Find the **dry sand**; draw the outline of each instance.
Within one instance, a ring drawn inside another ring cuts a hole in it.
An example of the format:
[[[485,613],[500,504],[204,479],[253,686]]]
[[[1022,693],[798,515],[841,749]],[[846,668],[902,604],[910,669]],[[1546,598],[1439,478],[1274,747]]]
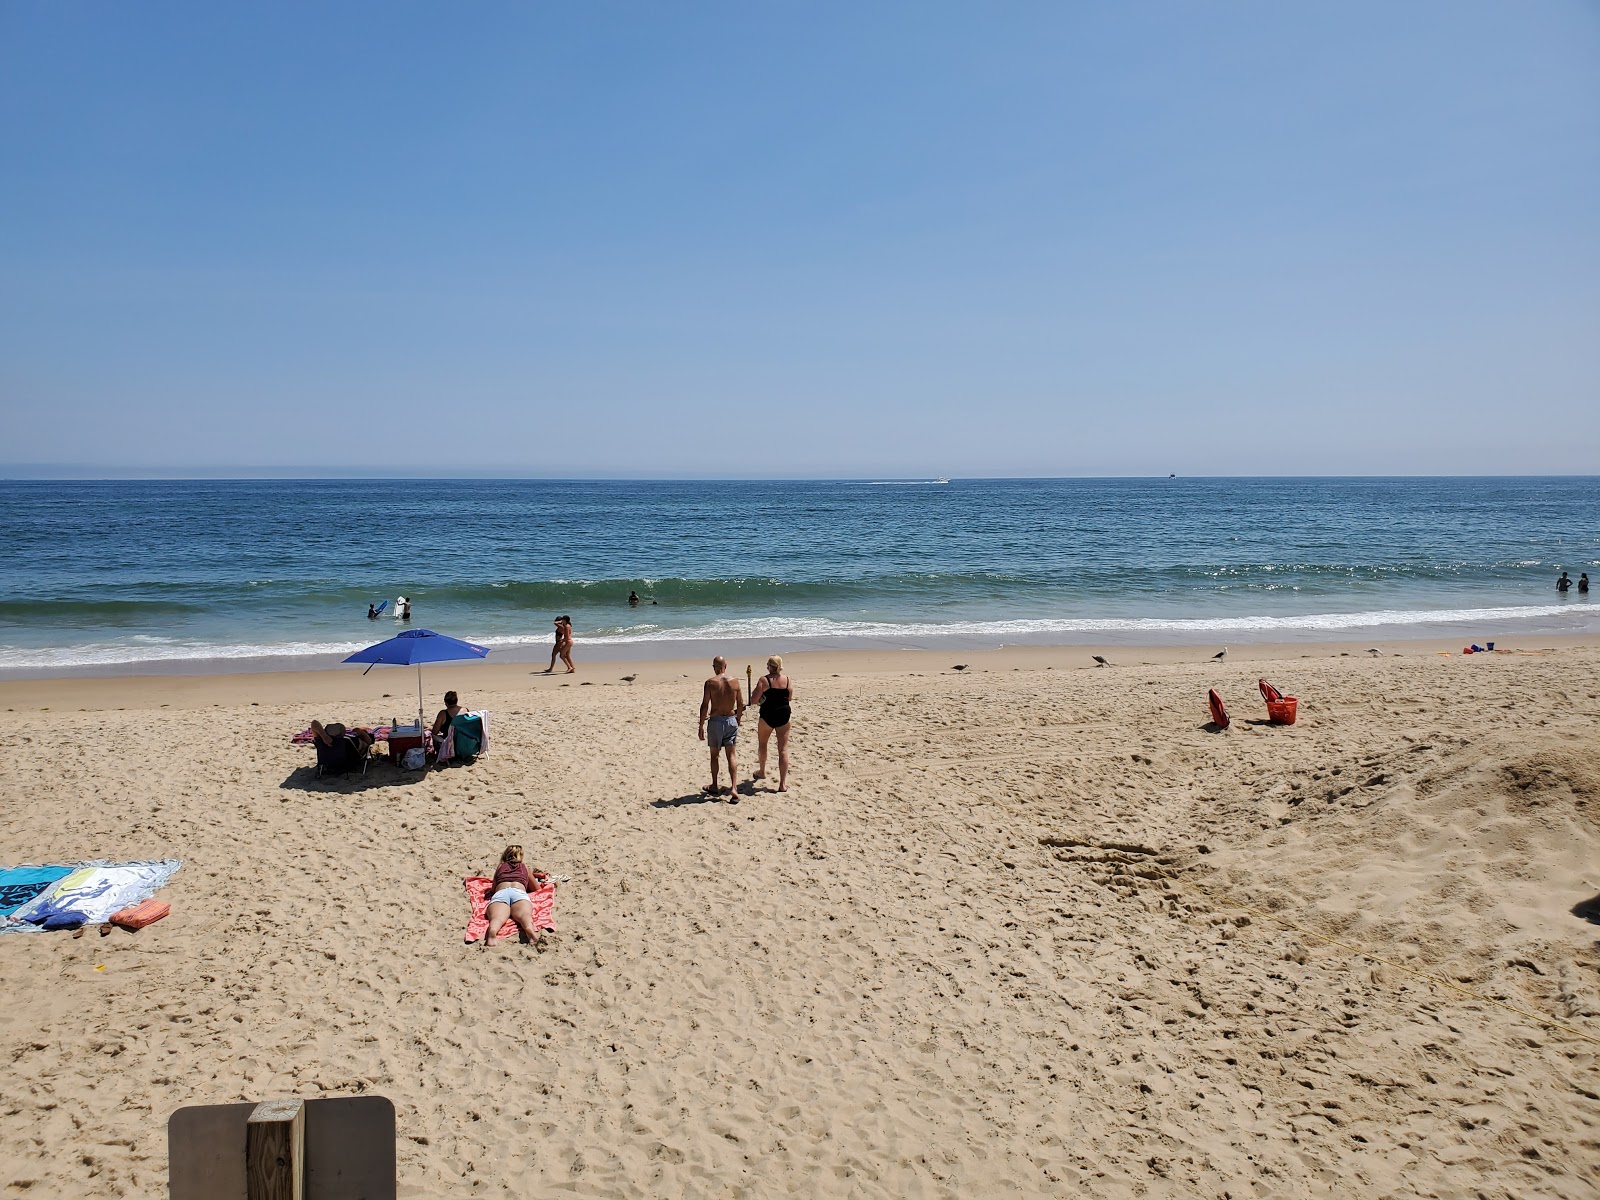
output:
[[[759,789],[737,806],[700,801],[706,756],[693,734],[700,668],[666,661],[546,679],[519,667],[429,668],[429,705],[447,685],[492,711],[493,750],[473,766],[410,776],[380,765],[363,780],[320,782],[286,735],[310,719],[384,719],[416,702],[407,671],[1,684],[10,752],[0,758],[0,863],[179,855],[170,918],[138,934],[2,936],[0,1187],[7,1196],[165,1196],[167,1115],[182,1105],[284,1096],[386,1094],[399,1109],[401,1195],[1513,1197],[1600,1195],[1600,931],[1570,911],[1600,892],[1600,649],[1566,644],[1547,654],[1341,656],[1339,649],[1262,648],[1211,666],[1195,651],[1113,651],[1114,670],[1081,669],[1086,651],[796,656],[795,768],[787,796]],[[561,875],[556,933],[539,947],[466,948],[462,875],[487,868],[510,840]],[[1294,728],[1260,725],[1259,674],[1302,698]],[[1233,730],[1207,733],[1203,695],[1214,684],[1231,702]]]

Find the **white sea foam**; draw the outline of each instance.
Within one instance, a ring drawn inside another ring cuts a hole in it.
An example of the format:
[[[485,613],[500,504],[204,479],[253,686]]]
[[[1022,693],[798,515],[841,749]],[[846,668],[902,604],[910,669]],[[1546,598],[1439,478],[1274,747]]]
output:
[[[1241,640],[1390,630],[1398,632],[1457,625],[1474,625],[1493,633],[1555,617],[1569,618],[1574,630],[1600,626],[1600,608],[1553,605],[1319,613],[1294,616],[1241,615],[1191,618],[1057,618],[945,622],[838,621],[819,617],[770,617],[715,620],[682,628],[647,624],[612,632],[580,635],[580,644],[639,645],[742,639],[813,639],[846,644],[855,641],[914,645],[945,641],[989,643],[1107,638],[1134,643],[1140,640],[1209,642],[1229,635]],[[267,644],[219,643],[138,635],[126,639],[47,648],[0,646],[0,669],[20,670],[275,658],[310,658],[348,655],[368,643],[351,641],[287,641]],[[511,648],[550,645],[550,633],[475,636],[465,635],[490,647]]]
[[[1036,638],[1053,634],[1098,634],[1139,635],[1315,633],[1385,628],[1524,621],[1559,615],[1581,615],[1569,605],[1531,606],[1426,610],[1385,610],[1288,616],[1244,615],[1195,618],[1059,618],[933,623],[844,622],[820,618],[783,617],[721,620],[692,627],[672,629],[649,626],[613,634],[591,635],[582,640],[595,643],[630,643],[741,638],[801,637],[923,640],[939,638],[987,639],[1015,637]]]
[[[62,667],[119,666],[141,663],[185,662],[282,657],[312,657],[352,653],[369,642],[325,643],[296,641],[268,644],[211,643],[200,641],[136,636],[123,641],[109,641],[68,646],[39,648],[0,646],[0,669],[36,670]]]

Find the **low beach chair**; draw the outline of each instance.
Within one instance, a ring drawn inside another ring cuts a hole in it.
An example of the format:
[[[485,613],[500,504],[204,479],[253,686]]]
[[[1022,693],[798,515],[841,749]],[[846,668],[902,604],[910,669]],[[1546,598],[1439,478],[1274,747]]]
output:
[[[346,774],[352,771],[358,771],[364,775],[371,756],[372,742],[364,743],[347,732],[334,737],[331,744],[324,744],[319,739],[313,742],[317,758],[317,777]]]
[[[459,713],[451,721],[446,736],[440,744],[435,764],[443,765],[454,759],[476,758],[488,750],[488,713],[485,709]]]

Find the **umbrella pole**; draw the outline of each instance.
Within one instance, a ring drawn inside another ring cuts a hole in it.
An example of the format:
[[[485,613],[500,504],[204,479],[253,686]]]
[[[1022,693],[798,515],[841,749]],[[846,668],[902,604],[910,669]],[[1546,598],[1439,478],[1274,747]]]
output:
[[[418,678],[419,698],[418,721],[419,731],[421,730],[423,721],[423,703],[422,680],[422,673],[421,666],[419,663],[418,668]]]

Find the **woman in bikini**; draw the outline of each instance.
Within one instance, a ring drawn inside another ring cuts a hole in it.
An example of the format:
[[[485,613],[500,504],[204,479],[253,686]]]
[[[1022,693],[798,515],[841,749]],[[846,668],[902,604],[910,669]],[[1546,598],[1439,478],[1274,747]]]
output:
[[[523,848],[519,845],[508,845],[494,873],[492,887],[486,913],[488,927],[484,943],[485,947],[494,943],[507,919],[514,921],[519,930],[519,941],[526,945],[538,937],[532,923],[530,894],[536,887],[535,881],[542,883],[548,880],[548,874],[525,863]]]
[[[768,673],[757,683],[751,697],[751,705],[759,705],[758,728],[758,769],[753,778],[765,780],[769,738],[776,732],[778,749],[779,792],[786,791],[786,780],[789,763],[788,746],[791,719],[792,681],[783,672],[781,656],[773,655],[767,661]]]
[[[573,641],[573,635],[570,616],[564,615],[554,619],[555,630],[554,637],[555,638],[549,665],[545,673],[553,673],[558,655],[567,667],[567,673],[575,673],[575,668],[571,656]]]

